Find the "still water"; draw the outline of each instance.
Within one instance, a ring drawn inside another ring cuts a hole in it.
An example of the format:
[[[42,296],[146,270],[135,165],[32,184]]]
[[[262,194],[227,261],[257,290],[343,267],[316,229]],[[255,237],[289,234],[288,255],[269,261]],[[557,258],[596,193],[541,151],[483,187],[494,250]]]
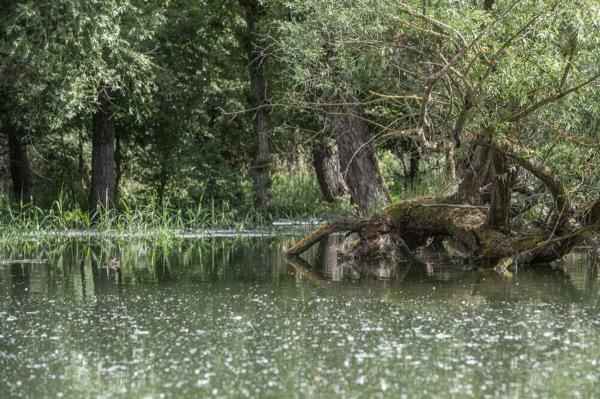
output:
[[[93,243],[77,241],[56,244],[12,246],[0,249],[1,259],[47,259],[47,263],[0,264],[0,398],[49,397],[274,397],[408,397],[600,397],[600,298],[597,278],[587,274],[589,259],[584,252],[567,257],[562,272],[546,269],[525,269],[509,279],[490,271],[474,271],[435,252],[420,251],[420,261],[341,265],[335,255],[338,240],[334,238],[312,251],[303,262],[288,263],[279,256],[288,239],[195,239],[162,245],[146,241]]]

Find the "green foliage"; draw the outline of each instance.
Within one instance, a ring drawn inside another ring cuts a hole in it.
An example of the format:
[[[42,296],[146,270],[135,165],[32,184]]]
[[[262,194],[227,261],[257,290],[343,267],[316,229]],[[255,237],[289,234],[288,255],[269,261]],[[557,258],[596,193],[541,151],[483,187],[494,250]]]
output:
[[[60,234],[67,231],[76,232],[93,231],[105,236],[140,235],[177,235],[184,232],[197,232],[207,229],[220,229],[237,230],[267,227],[275,220],[301,221],[338,215],[346,215],[352,212],[345,198],[333,204],[327,204],[323,200],[313,173],[304,166],[290,169],[281,165],[275,169],[273,177],[272,195],[273,207],[268,214],[260,212],[252,205],[253,192],[250,184],[241,188],[243,198],[234,206],[226,201],[201,195],[201,200],[193,204],[180,203],[176,198],[166,197],[161,201],[156,196],[148,195],[144,197],[125,197],[120,200],[118,210],[101,211],[93,224],[89,213],[78,206],[69,193],[61,191],[57,194],[57,199],[45,207],[20,202],[16,203],[10,199],[8,194],[0,190],[0,232],[5,238],[16,237],[30,237]]]
[[[35,205],[14,210],[3,197],[4,223],[15,220],[23,227],[88,228],[90,223],[82,209],[87,205],[91,151],[90,115],[96,110],[99,94],[108,93],[112,99],[117,127],[121,214],[108,212],[99,224],[106,229],[142,229],[154,225],[176,229],[254,223],[282,217],[303,218],[350,212],[347,197],[332,205],[325,204],[305,158],[309,148],[325,131],[323,120],[334,102],[350,102],[360,108],[370,127],[370,143],[379,149],[381,169],[394,199],[443,193],[456,184],[447,180],[442,151],[428,153],[422,147],[421,177],[415,185],[406,184],[405,159],[411,142],[449,143],[462,135],[464,144],[457,151],[458,160],[469,152],[469,138],[509,139],[559,171],[577,202],[587,202],[600,195],[598,153],[600,113],[600,79],[578,87],[597,74],[600,63],[599,4],[596,0],[496,0],[491,10],[472,0],[383,2],[374,0],[298,0],[260,1],[257,35],[248,37],[243,4],[235,0],[209,2],[202,0],[52,0],[0,1],[0,129],[15,125],[27,146],[35,177]],[[263,49],[266,60],[262,66],[267,88],[272,174],[272,210],[252,218],[254,192],[251,173],[256,145],[247,49],[249,42]],[[465,108],[471,95],[472,107]]]
[[[271,194],[273,205],[271,212],[274,218],[282,218],[296,220],[321,218],[325,216],[347,215],[351,213],[351,209],[349,203],[349,198],[339,198],[334,204],[329,204],[324,201],[314,173],[305,162],[301,162],[297,165],[291,166],[281,165],[276,169],[273,177]]]
[[[398,73],[399,59],[396,46],[391,40],[398,31],[398,25],[394,21],[397,7],[391,4],[374,1],[356,1],[348,0],[332,2],[304,1],[284,1],[289,15],[288,19],[275,22],[278,35],[275,45],[275,54],[285,65],[280,78],[287,80],[292,94],[299,93],[305,98],[319,98],[323,96],[348,95],[362,96],[371,90],[383,92],[397,89],[402,83]]]
[[[408,160],[403,159],[388,150],[380,152],[378,158],[381,171],[383,178],[387,182],[390,192],[391,202],[397,202],[409,198],[429,196],[439,196],[446,194],[454,188],[451,182],[449,185],[448,177],[444,167],[443,160],[438,157],[433,157],[423,160],[420,165],[420,171],[415,182],[408,181],[407,176],[406,164]]]
[[[14,204],[5,193],[0,193],[0,229],[5,240],[14,237],[30,237],[63,234],[68,231],[75,235],[86,235],[86,231],[96,232],[101,235],[111,236],[134,235],[175,235],[188,231],[199,231],[209,228],[241,229],[245,226],[259,226],[263,223],[260,215],[253,211],[243,215],[230,208],[228,204],[211,202],[207,205],[199,205],[193,208],[183,208],[172,205],[167,198],[160,207],[155,200],[144,204],[137,204],[133,207],[124,202],[120,202],[121,210],[101,211],[93,225],[89,213],[78,207],[69,206],[69,202],[63,194],[46,210],[30,204]]]
[[[238,118],[231,122],[223,114],[223,110],[239,110],[245,107],[243,99],[247,86],[245,74],[245,59],[237,35],[242,28],[239,14],[235,12],[235,2],[228,1],[208,4],[202,1],[171,1],[164,10],[168,23],[161,26],[156,35],[160,46],[154,58],[159,68],[156,78],[158,89],[152,104],[152,115],[139,127],[124,138],[126,146],[131,149],[128,154],[128,164],[133,165],[128,174],[147,186],[142,194],[156,195],[161,199],[166,193],[177,202],[188,206],[200,202],[205,198],[214,198],[233,203],[241,196],[239,170],[248,160],[245,144],[251,140],[248,121]]]
[[[158,26],[164,22],[160,6],[162,2],[117,1],[58,0],[50,2],[32,0],[15,2],[2,20],[2,29],[7,53],[4,58],[4,73],[9,76],[7,89],[15,93],[13,106],[19,108],[20,123],[31,128],[57,128],[81,113],[93,108],[99,91],[107,91],[119,97],[119,111],[139,120],[146,110],[148,99],[156,88],[153,77],[153,65],[150,53],[154,49],[152,40]]]

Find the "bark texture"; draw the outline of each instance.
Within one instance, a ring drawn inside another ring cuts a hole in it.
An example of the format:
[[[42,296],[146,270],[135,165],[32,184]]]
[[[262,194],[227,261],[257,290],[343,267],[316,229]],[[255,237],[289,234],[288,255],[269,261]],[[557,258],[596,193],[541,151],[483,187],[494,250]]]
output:
[[[338,107],[334,116],[334,136],[337,141],[342,174],[350,192],[353,200],[357,205],[361,215],[369,214],[375,211],[379,206],[388,202],[389,198],[388,190],[382,178],[372,146],[368,143],[368,134],[366,122],[360,116],[360,108],[352,106]]]
[[[7,137],[9,152],[9,168],[12,182],[11,191],[12,196],[14,200],[28,202],[31,200],[32,178],[32,174],[26,147],[22,140],[24,136],[11,126],[7,124],[4,128]]]
[[[118,129],[116,126],[115,137],[115,189],[115,204],[118,200],[119,189],[124,170],[123,158],[122,147],[122,129],[119,125]]]
[[[419,180],[420,166],[421,157],[421,153],[418,147],[414,141],[411,141],[411,146],[409,156],[409,168],[407,178],[407,183],[412,184],[416,184]]]
[[[248,68],[252,93],[251,104],[255,112],[253,120],[256,136],[256,149],[253,168],[253,176],[258,195],[257,204],[262,210],[270,207],[269,191],[270,181],[269,158],[270,160],[268,114],[264,106],[268,103],[266,81],[263,72],[264,55],[256,43],[258,39],[258,25],[261,15],[261,6],[258,0],[240,0],[240,4],[243,6],[246,25],[244,43],[248,56]]]
[[[479,194],[481,189],[489,175],[489,170],[491,166],[490,149],[485,146],[475,146],[466,161],[463,178],[458,188],[456,195],[456,202],[459,203],[476,204],[480,202]]]
[[[89,207],[91,215],[95,218],[100,208],[107,209],[111,209],[114,207],[116,198],[115,175],[115,123],[109,99],[103,93],[100,103],[100,108],[95,111],[92,118],[92,169],[90,199]]]
[[[341,171],[339,157],[335,152],[327,137],[317,143],[313,148],[313,165],[320,188],[324,198],[328,202],[333,202],[336,198],[345,194],[347,190]]]
[[[491,189],[490,210],[488,216],[488,225],[500,229],[507,229],[509,225],[510,208],[511,202],[512,187],[514,183],[514,174],[511,172],[509,159],[504,155],[497,151],[492,151],[491,168]]]

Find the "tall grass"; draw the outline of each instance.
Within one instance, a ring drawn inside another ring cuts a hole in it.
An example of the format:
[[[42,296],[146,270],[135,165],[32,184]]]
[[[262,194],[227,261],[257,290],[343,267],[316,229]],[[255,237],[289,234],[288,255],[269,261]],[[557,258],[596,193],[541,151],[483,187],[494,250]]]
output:
[[[43,209],[33,204],[11,201],[6,193],[0,191],[0,233],[3,239],[21,236],[31,236],[57,233],[98,232],[109,235],[142,235],[147,234],[158,235],[218,228],[241,230],[247,227],[264,226],[266,218],[259,212],[249,211],[244,213],[233,209],[226,203],[213,201],[184,209],[176,207],[168,200],[163,201],[163,205],[159,207],[156,201],[150,201],[145,204],[139,204],[133,207],[121,200],[117,210],[100,210],[94,217],[80,207],[68,205],[63,194],[48,208]]]
[[[339,199],[332,203],[324,201],[315,175],[311,167],[302,161],[292,167],[286,167],[282,165],[275,169],[272,177],[271,198],[272,202],[271,217],[278,219],[286,219],[299,220],[316,219],[352,213],[349,196]]]
[[[100,211],[92,217],[87,210],[75,203],[62,192],[49,207],[43,208],[31,203],[14,202],[7,193],[0,189],[0,236],[4,239],[68,233],[74,235],[90,233],[115,236],[120,235],[139,235],[165,236],[189,232],[196,232],[208,229],[224,229],[236,231],[268,227],[275,220],[281,219],[292,220],[303,220],[328,217],[345,211],[343,202],[331,205],[324,202],[314,177],[306,170],[289,170],[279,169],[274,173],[271,194],[273,207],[267,211],[260,211],[251,205],[233,207],[230,203],[213,199],[199,202],[193,206],[182,206],[166,197],[160,205],[156,199],[148,198],[143,202],[137,201],[133,203],[121,200],[116,209]]]
[[[184,232],[195,232],[207,229],[225,229],[238,231],[271,226],[273,220],[314,221],[336,216],[353,214],[354,210],[348,194],[331,204],[324,201],[312,168],[304,159],[292,165],[279,163],[273,171],[270,195],[273,206],[267,211],[260,211],[251,205],[252,198],[245,198],[239,203],[246,204],[233,207],[230,203],[213,199],[201,201],[192,206],[182,206],[166,197],[161,204],[154,198],[146,198],[141,202],[120,201],[116,210],[101,210],[93,219],[85,209],[63,193],[48,207],[42,208],[34,204],[12,201],[7,193],[0,189],[0,236],[4,238],[56,234],[92,232],[96,234],[114,235],[138,235],[167,236]],[[384,153],[380,157],[380,166],[385,179],[390,187],[392,201],[402,200],[410,197],[439,194],[446,189],[447,179],[443,171],[430,170],[417,184],[410,186],[404,185],[398,158]],[[431,170],[431,165],[423,165]]]

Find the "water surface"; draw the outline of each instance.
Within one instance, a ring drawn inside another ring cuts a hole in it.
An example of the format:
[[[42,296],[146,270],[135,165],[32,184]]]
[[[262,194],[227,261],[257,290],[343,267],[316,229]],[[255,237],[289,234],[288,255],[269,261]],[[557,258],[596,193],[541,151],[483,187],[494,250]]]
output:
[[[48,259],[47,263],[0,264],[0,398],[8,397],[376,397],[600,397],[600,306],[597,278],[587,274],[589,259],[584,253],[568,256],[561,271],[544,268],[522,270],[511,279],[486,270],[475,271],[434,251],[421,250],[420,261],[342,265],[337,260],[335,238],[315,249],[303,262],[287,262],[280,257],[281,248],[289,239],[259,238],[238,240],[212,238],[159,245],[148,241],[94,243],[74,240],[58,244],[5,246],[0,252],[3,259]]]

